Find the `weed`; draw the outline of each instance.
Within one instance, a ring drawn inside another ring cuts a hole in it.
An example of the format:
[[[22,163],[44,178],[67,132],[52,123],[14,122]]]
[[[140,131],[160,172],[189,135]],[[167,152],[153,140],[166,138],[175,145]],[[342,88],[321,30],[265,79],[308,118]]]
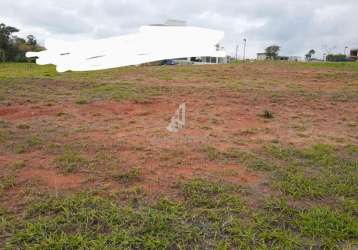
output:
[[[139,169],[133,169],[126,171],[120,170],[116,170],[116,171],[111,173],[111,175],[113,179],[122,183],[131,183],[139,179],[140,179],[140,173]]]
[[[0,177],[0,194],[4,191],[14,187],[16,183],[16,179],[15,172],[11,172],[11,173],[6,175],[2,177]]]
[[[204,149],[206,153],[209,160],[217,160],[219,159],[221,154],[216,148],[209,146],[208,146]]]
[[[5,142],[10,140],[14,137],[14,133],[12,131],[8,130],[0,130],[0,142],[4,143]]]
[[[29,125],[25,124],[21,124],[17,125],[17,128],[22,129],[28,129],[31,127]]]
[[[56,115],[56,116],[61,117],[66,115],[66,113],[64,112],[58,112]]]
[[[261,116],[264,118],[269,119],[275,118],[274,117],[272,112],[268,110],[264,110]]]
[[[88,104],[88,100],[86,99],[80,99],[76,101],[76,104],[83,105],[84,104]]]
[[[67,148],[62,155],[58,156],[55,160],[55,162],[58,168],[60,168],[63,172],[68,173],[74,172],[78,170],[78,169],[82,167],[87,166],[88,162],[84,157],[78,154],[75,150]]]
[[[21,160],[18,160],[14,162],[12,166],[12,169],[20,169],[25,167],[25,161]]]
[[[7,128],[9,127],[9,125],[7,121],[0,119],[0,129]]]
[[[38,136],[29,136],[24,142],[13,145],[13,149],[15,153],[20,154],[29,152],[32,150],[39,149],[43,142]]]

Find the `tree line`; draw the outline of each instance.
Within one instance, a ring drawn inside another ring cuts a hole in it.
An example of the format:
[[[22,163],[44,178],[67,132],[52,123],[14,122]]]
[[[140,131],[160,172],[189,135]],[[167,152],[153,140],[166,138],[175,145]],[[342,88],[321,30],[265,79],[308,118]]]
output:
[[[26,38],[22,38],[15,35],[20,30],[14,27],[5,25],[4,23],[0,23],[0,62],[30,62],[34,60],[32,59],[26,58],[25,53],[29,51],[40,51],[44,49],[44,48],[40,46],[37,42],[36,38],[32,35],[28,35]]]
[[[265,49],[266,57],[267,59],[274,60],[279,60],[280,58],[284,58],[286,57],[281,57],[279,56],[280,46],[276,45],[271,45]],[[354,60],[348,57],[344,54],[327,54],[325,58],[321,59],[322,60],[324,60],[334,62],[341,62],[352,61]],[[308,51],[308,52],[305,56],[306,61],[319,61],[321,60],[313,57],[316,53],[317,52],[313,49],[312,49]]]

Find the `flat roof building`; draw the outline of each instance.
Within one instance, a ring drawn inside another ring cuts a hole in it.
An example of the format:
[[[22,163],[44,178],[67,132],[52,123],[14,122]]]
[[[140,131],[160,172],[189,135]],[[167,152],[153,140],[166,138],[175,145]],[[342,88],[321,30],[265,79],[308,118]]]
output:
[[[353,60],[357,61],[358,59],[358,49],[351,49],[350,52],[350,58]]]

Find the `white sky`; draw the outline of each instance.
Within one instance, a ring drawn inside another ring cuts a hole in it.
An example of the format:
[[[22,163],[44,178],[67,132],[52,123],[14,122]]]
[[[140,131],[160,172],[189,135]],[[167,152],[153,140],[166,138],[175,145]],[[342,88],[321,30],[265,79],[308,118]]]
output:
[[[263,51],[265,47],[274,44],[281,45],[281,55],[292,55],[303,56],[310,49],[315,49],[319,56],[328,50],[338,53],[343,53],[345,46],[352,47],[358,47],[358,0],[244,0],[126,0],[4,0],[0,0],[0,22],[22,29],[20,35],[34,34],[38,40],[42,41],[49,37],[57,39],[74,40],[110,37],[137,31],[140,26],[153,23],[162,23],[169,19],[175,19],[186,20],[189,25],[223,30],[225,34],[223,44],[229,54],[234,55],[236,43],[239,45],[239,56],[242,56],[243,48],[243,38],[247,38],[247,53],[249,57],[256,57],[256,53]]]

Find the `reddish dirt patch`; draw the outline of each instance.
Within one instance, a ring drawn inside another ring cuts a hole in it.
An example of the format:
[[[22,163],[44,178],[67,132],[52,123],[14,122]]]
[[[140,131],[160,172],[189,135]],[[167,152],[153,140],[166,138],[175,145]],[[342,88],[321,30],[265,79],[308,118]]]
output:
[[[0,107],[0,116],[5,116],[10,114],[14,114],[20,111],[21,110],[17,107]]]
[[[357,144],[358,105],[355,97],[348,97],[346,101],[332,101],[332,93],[342,97],[342,90],[353,93],[353,87],[345,82],[357,82],[352,75],[343,74],[341,79],[332,79],[324,75],[328,70],[307,70],[264,64],[246,64],[242,66],[230,65],[168,68],[162,67],[144,67],[125,73],[112,76],[115,83],[127,79],[136,87],[138,77],[145,79],[142,83],[149,87],[165,86],[169,89],[160,96],[143,103],[132,101],[119,102],[108,100],[92,101],[82,105],[75,104],[75,92],[72,101],[67,98],[60,100],[51,106],[22,102],[9,107],[0,106],[0,117],[12,121],[32,121],[30,130],[22,130],[14,140],[8,143],[26,143],[25,139],[33,133],[45,137],[39,154],[21,154],[12,156],[4,153],[0,158],[0,164],[8,164],[17,159],[26,160],[26,169],[19,171],[19,177],[22,182],[38,178],[49,187],[64,188],[84,188],[85,177],[79,174],[64,176],[52,169],[53,159],[66,146],[76,144],[80,155],[93,162],[93,173],[99,176],[92,184],[98,187],[108,184],[109,188],[119,190],[126,187],[111,181],[110,171],[116,167],[126,169],[140,168],[140,179],[127,186],[143,186],[149,193],[162,194],[178,192],[177,183],[195,178],[203,178],[226,181],[261,190],[261,184],[268,180],[269,174],[248,170],[243,166],[231,163],[225,164],[220,161],[210,161],[204,148],[209,146],[223,152],[233,149],[258,152],[265,144],[274,143],[292,144],[296,146],[306,146],[316,143],[330,143]],[[178,133],[171,133],[166,130],[171,117],[182,102],[187,104],[187,127]],[[172,80],[160,80],[157,74],[169,70]],[[273,113],[273,119],[265,119],[262,115],[264,110],[268,110]],[[52,151],[48,148],[49,144],[60,146]],[[73,80],[73,88],[83,88]],[[238,89],[231,89],[231,84],[237,82]],[[36,122],[35,117],[41,117],[41,122]],[[63,89],[70,86],[61,85]],[[43,88],[51,87],[44,84]]]
[[[190,180],[203,178],[215,181],[226,181],[243,186],[257,186],[266,178],[262,173],[249,171],[238,165],[217,164],[217,163],[206,162],[202,164],[198,164],[180,167],[154,167],[156,166],[142,168],[141,176],[143,179],[143,187],[149,192],[157,191],[157,187],[160,186],[161,192],[166,193],[180,182],[185,182]]]
[[[16,106],[6,107],[0,107],[0,117],[1,117],[9,121],[14,121],[24,119],[29,119],[34,117],[43,116],[52,116],[56,115],[59,110],[58,107],[37,106],[17,105]]]
[[[11,164],[12,163],[16,160],[13,155],[0,155],[0,170],[6,166]]]
[[[60,174],[53,170],[45,169],[28,169],[21,171],[18,175],[18,181],[21,182],[25,182],[33,180],[39,180],[44,183],[49,187],[58,189],[62,189],[75,188],[80,186],[85,180],[85,178],[81,175],[77,174],[65,175]]]

